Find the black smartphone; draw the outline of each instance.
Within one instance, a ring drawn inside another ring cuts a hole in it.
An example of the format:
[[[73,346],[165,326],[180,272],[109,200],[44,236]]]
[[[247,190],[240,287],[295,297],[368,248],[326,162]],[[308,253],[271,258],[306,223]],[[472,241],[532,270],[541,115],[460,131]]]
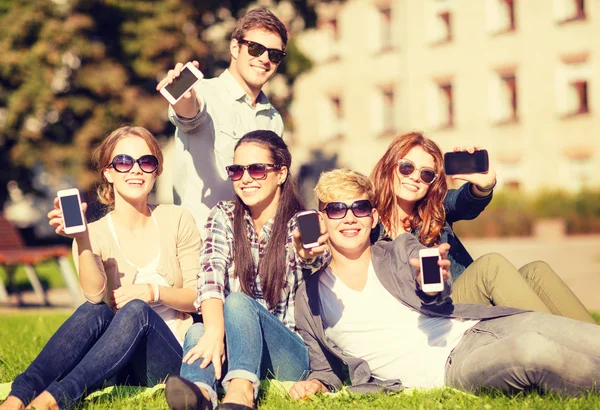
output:
[[[482,173],[489,171],[489,159],[487,150],[479,150],[471,154],[467,151],[451,152],[444,153],[444,167],[446,175],[448,175]]]
[[[301,241],[304,248],[307,249],[313,248],[319,246],[318,238],[321,236],[319,218],[318,213],[314,210],[309,210],[298,213],[297,218],[298,228],[301,235]]]

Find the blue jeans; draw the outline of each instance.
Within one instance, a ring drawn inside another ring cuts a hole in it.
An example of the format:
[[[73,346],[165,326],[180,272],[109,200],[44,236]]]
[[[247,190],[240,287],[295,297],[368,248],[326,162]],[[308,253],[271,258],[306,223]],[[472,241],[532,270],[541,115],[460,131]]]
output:
[[[102,303],[98,305],[87,302],[80,306],[75,312],[55,333],[29,367],[14,380],[11,393],[27,405],[31,400],[45,390],[52,394],[61,409],[73,406],[85,393],[113,382],[120,384],[145,385],[150,386],[162,382],[168,374],[178,374],[180,368],[182,348],[164,321],[142,300],[132,300],[115,314],[108,305]]]
[[[509,392],[535,389],[560,394],[577,395],[600,385],[600,326],[546,313],[528,312],[520,314],[482,321],[467,332],[449,356],[446,365],[446,385],[470,391],[475,391],[481,388],[493,388]]]
[[[283,381],[295,381],[302,380],[309,370],[308,350],[301,337],[290,330],[277,318],[255,300],[242,292],[233,292],[225,299],[224,314],[227,348],[227,362],[223,369],[224,377],[221,385],[226,389],[230,380],[234,378],[246,379],[253,383],[256,398],[260,385],[260,379],[271,377]],[[190,365],[183,363],[181,369],[181,377],[191,381],[208,391],[215,407],[217,402],[217,384],[212,363],[204,369],[199,368],[201,360]],[[193,347],[204,333],[204,324],[197,323],[187,332],[184,345],[184,355]]]

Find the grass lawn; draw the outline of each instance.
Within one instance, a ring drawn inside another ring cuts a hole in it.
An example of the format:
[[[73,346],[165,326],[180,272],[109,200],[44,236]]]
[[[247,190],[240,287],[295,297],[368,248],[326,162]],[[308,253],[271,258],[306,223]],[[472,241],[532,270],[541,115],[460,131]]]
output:
[[[258,405],[261,410],[299,409],[303,410],[330,409],[351,409],[355,410],[380,409],[538,409],[600,409],[600,394],[594,393],[582,398],[563,398],[533,394],[510,397],[493,392],[476,396],[449,389],[439,389],[427,391],[411,391],[387,395],[361,395],[337,394],[331,397],[321,396],[302,402],[294,402],[285,397],[274,385],[270,385],[262,394]],[[68,316],[68,313],[58,313],[46,311],[28,312],[0,313],[0,384],[11,381],[28,366],[53,333]],[[84,409],[168,409],[163,390],[157,390],[154,394],[144,397],[130,397],[130,393],[125,389],[118,390],[86,401],[77,408]],[[596,319],[600,319],[599,315],[595,315]]]

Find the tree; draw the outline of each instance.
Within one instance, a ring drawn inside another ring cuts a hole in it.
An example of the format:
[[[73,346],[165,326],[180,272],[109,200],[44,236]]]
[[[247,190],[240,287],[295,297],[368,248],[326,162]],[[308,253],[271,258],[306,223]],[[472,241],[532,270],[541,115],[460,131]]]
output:
[[[32,170],[40,166],[51,175],[50,183],[65,175],[71,175],[80,189],[90,189],[96,181],[96,175],[92,168],[91,150],[112,130],[125,123],[144,126],[157,135],[172,135],[173,130],[166,117],[167,102],[155,90],[156,82],[178,61],[199,60],[203,71],[210,76],[227,66],[229,38],[235,19],[253,3],[247,1],[135,0],[0,0],[0,95],[0,160],[9,165],[0,175],[0,205],[6,199],[6,182],[14,178],[25,191],[31,191]],[[312,6],[308,1],[264,1],[260,4],[288,11],[287,24],[303,20],[315,22]],[[280,70],[285,76],[284,84],[288,87],[299,74],[310,67],[310,63],[291,42],[288,49],[289,57]],[[273,99],[285,116],[291,96],[289,92]]]

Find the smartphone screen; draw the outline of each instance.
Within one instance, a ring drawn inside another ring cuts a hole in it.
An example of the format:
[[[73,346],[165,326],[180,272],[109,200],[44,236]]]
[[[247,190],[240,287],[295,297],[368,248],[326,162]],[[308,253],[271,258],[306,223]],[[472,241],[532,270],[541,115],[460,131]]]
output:
[[[166,85],[165,88],[173,97],[177,101],[198,79],[192,72],[188,67],[184,67],[179,76],[180,77],[175,78],[172,83]]]
[[[299,230],[301,235],[301,240],[303,245],[312,244],[316,243],[321,234],[318,214],[314,212],[298,215],[297,221]]]
[[[423,284],[433,284],[440,283],[440,268],[438,264],[439,256],[430,256],[428,257],[421,257],[423,270],[421,274],[422,274],[423,278]]]
[[[447,175],[479,173],[487,172],[489,167],[488,150],[479,150],[471,154],[465,151],[455,152],[449,152],[444,155],[444,168]]]
[[[83,225],[79,200],[77,195],[61,196],[60,198],[63,215],[64,222],[66,228]]]

